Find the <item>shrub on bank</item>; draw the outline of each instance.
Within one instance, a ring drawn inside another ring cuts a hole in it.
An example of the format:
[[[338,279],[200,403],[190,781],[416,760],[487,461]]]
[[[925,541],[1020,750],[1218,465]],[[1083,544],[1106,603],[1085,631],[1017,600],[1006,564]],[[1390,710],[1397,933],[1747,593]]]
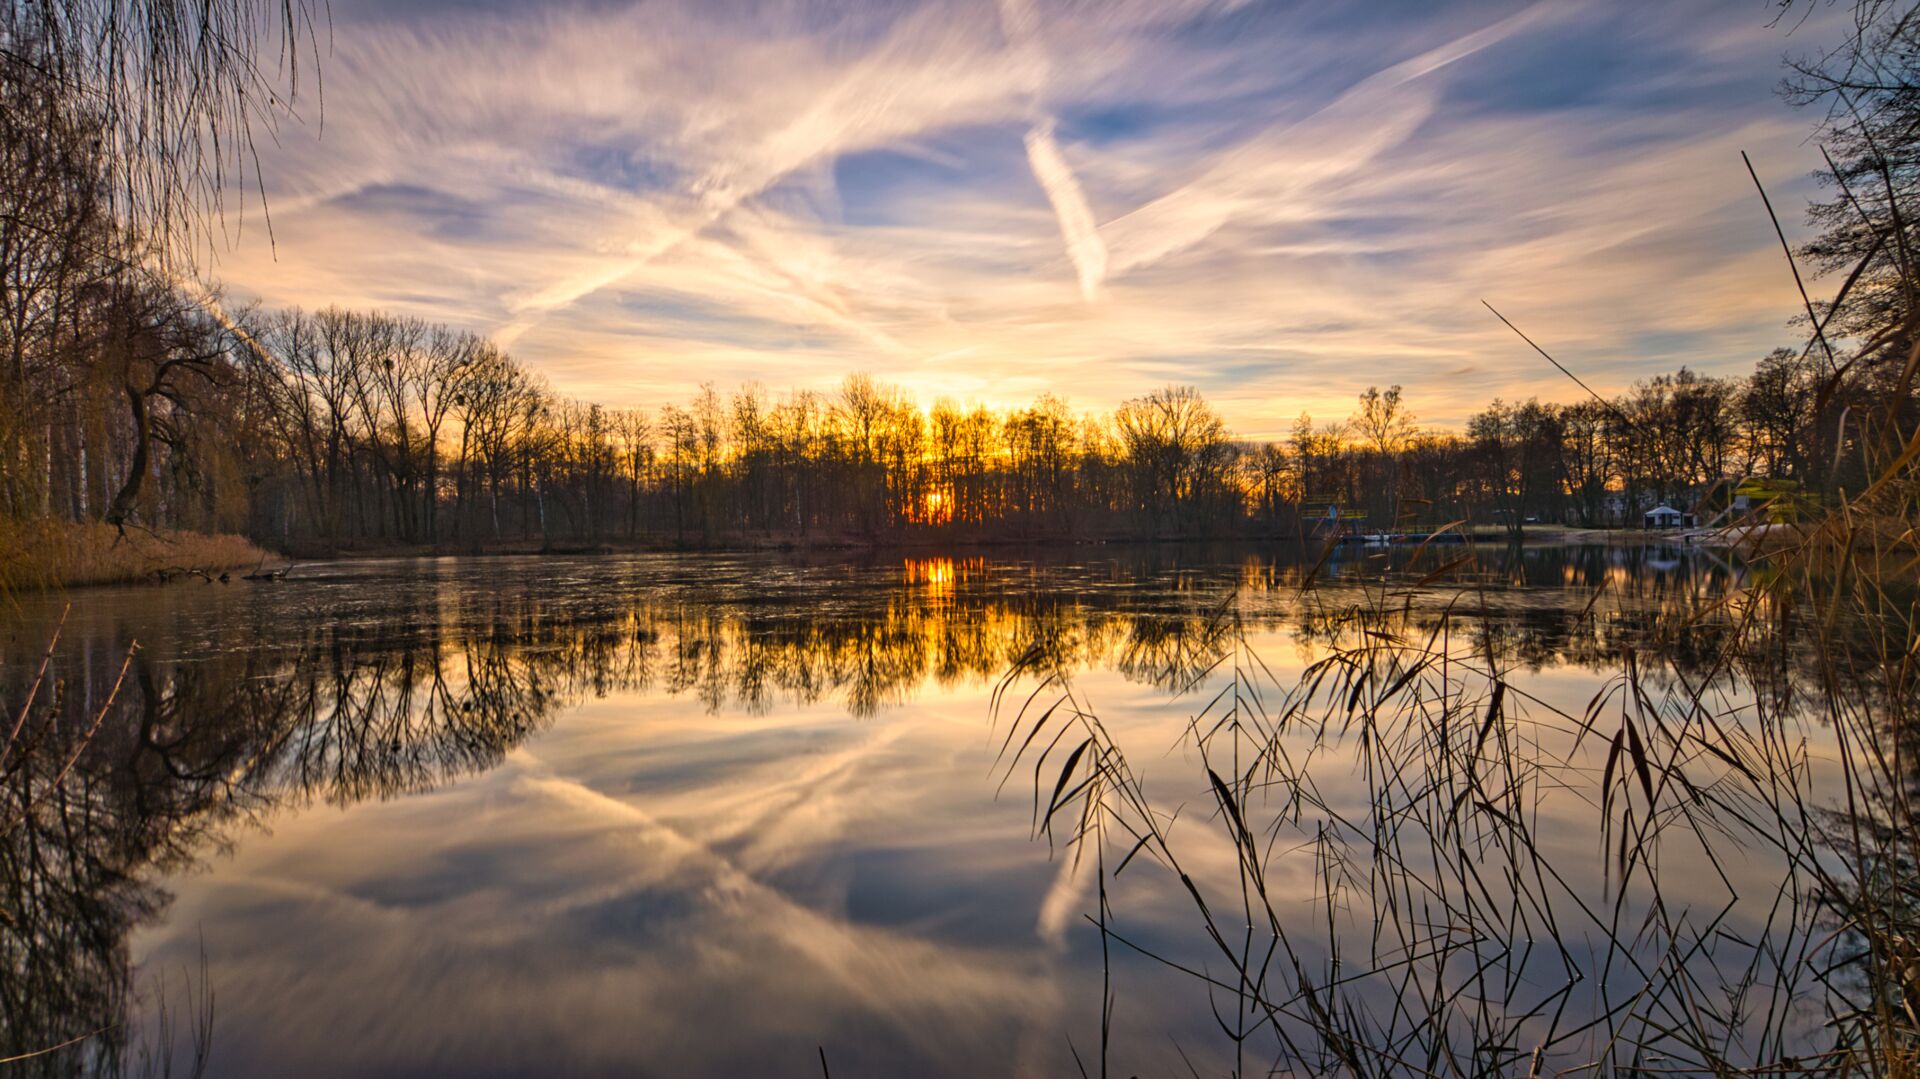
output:
[[[242,536],[129,527],[124,533],[102,522],[43,521],[0,525],[0,586],[9,589],[64,587],[149,581],[189,575],[217,576],[223,572],[260,565],[270,554]]]

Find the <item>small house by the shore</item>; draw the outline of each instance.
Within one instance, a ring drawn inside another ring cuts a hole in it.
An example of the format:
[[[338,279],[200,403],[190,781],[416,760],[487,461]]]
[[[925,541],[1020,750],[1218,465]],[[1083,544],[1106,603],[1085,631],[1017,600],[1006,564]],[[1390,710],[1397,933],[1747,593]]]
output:
[[[1649,530],[1693,527],[1695,523],[1695,515],[1661,504],[1643,515],[1644,527]]]

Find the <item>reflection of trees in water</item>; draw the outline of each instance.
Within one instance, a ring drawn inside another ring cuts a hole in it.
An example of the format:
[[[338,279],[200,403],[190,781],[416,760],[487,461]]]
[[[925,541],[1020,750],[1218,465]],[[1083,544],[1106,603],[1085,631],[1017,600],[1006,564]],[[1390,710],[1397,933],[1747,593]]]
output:
[[[163,907],[165,896],[127,871],[175,850],[168,836],[154,834],[139,821],[116,819],[105,806],[94,777],[75,777],[68,796],[50,800],[22,820],[19,809],[45,779],[18,768],[7,775],[5,812],[12,825],[0,843],[0,1034],[0,1058],[68,1042],[78,1036],[103,1031],[88,1047],[88,1055],[117,1060],[125,1041],[113,1023],[125,1013],[129,991],[126,937],[131,929]],[[24,1074],[66,1074],[75,1070],[78,1051],[11,1064]]]
[[[21,1074],[118,1074],[156,1048],[129,1031],[133,989],[126,938],[131,930],[163,909],[169,898],[149,882],[226,840],[235,825],[274,806],[316,798],[343,803],[428,788],[446,776],[490,767],[548,718],[561,695],[533,655],[501,634],[449,635],[430,620],[397,635],[324,627],[253,650],[219,650],[187,661],[150,648],[136,654],[130,679],[92,740],[79,744],[110,672],[99,662],[112,651],[84,641],[58,658],[60,689],[29,717],[31,748],[7,759],[0,836],[0,1059],[89,1036],[80,1045],[10,1065]],[[77,750],[77,766],[56,786],[59,768]]]
[[[0,1058],[100,1032],[80,1046],[15,1065],[30,1073],[118,1072],[133,1053],[124,1020],[132,1003],[128,932],[164,909],[169,898],[148,882],[183,866],[271,808],[317,801],[344,804],[420,791],[493,766],[570,702],[611,693],[649,690],[694,697],[712,711],[837,701],[855,717],[906,701],[918,686],[992,683],[1019,657],[1046,669],[1109,667],[1130,679],[1177,693],[1212,670],[1238,631],[1286,631],[1309,653],[1367,631],[1340,590],[1299,591],[1305,575],[1259,563],[1221,573],[1166,572],[1105,587],[1059,588],[1042,577],[1013,580],[982,571],[930,573],[828,603],[759,602],[742,586],[550,599],[532,591],[402,592],[369,618],[302,618],[268,600],[191,629],[116,624],[71,630],[55,663],[60,685],[29,717],[31,739],[56,751],[4,761],[5,831],[0,834]],[[1520,568],[1505,567],[1477,610],[1455,606],[1502,667],[1615,666],[1624,648],[1656,646],[1705,663],[1717,647],[1686,616],[1733,581],[1709,576],[1659,584],[1602,559],[1584,567]],[[60,790],[50,791],[50,763],[62,761],[104,699],[130,636],[144,640],[128,682]],[[1569,605],[1563,588],[1575,578],[1609,586],[1591,610]],[[1409,627],[1433,626],[1442,612],[1409,598]],[[21,700],[23,673],[6,671],[3,700]],[[1548,602],[1531,602],[1529,589],[1552,589]]]
[[[1128,677],[1172,693],[1182,693],[1213,671],[1232,644],[1233,621],[1228,616],[1224,604],[1216,604],[1213,609],[1131,619],[1120,636],[1113,661],[1115,668]]]
[[[1651,688],[1663,688],[1673,672],[1734,680],[1746,687],[1764,681],[1769,692],[1787,692],[1793,670],[1806,671],[1820,659],[1805,637],[1784,631],[1764,654],[1749,647],[1753,629],[1742,629],[1742,653],[1756,661],[1735,671],[1725,664],[1735,632],[1728,604],[1760,605],[1762,625],[1781,625],[1774,597],[1748,573],[1707,552],[1673,549],[1599,546],[1582,548],[1530,548],[1493,557],[1482,555],[1446,576],[1447,588],[1422,591],[1407,586],[1458,554],[1426,552],[1424,567],[1400,564],[1358,605],[1350,593],[1317,592],[1279,617],[1305,663],[1371,632],[1418,638],[1441,632],[1473,635],[1472,649],[1498,670],[1535,672],[1568,666],[1607,674],[1618,670],[1630,650],[1656,655],[1664,662],[1647,666],[1642,673]],[[1380,625],[1383,611],[1392,615],[1390,628]]]

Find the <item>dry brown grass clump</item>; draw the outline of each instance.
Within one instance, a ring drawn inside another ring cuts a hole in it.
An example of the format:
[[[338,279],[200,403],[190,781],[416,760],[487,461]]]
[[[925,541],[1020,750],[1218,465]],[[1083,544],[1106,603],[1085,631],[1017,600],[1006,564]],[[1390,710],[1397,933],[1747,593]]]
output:
[[[101,522],[42,522],[0,525],[0,588],[19,589],[80,586],[165,580],[181,576],[216,577],[224,571],[257,566],[271,555],[240,535],[129,528],[123,533]]]

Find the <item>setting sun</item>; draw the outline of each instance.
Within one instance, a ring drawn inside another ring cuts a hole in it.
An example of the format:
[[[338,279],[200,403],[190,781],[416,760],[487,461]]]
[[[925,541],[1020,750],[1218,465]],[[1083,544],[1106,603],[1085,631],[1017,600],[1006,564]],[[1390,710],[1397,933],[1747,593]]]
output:
[[[924,497],[921,516],[924,521],[931,524],[941,524],[949,522],[952,517],[952,508],[950,500],[944,492],[936,489],[928,491]]]

